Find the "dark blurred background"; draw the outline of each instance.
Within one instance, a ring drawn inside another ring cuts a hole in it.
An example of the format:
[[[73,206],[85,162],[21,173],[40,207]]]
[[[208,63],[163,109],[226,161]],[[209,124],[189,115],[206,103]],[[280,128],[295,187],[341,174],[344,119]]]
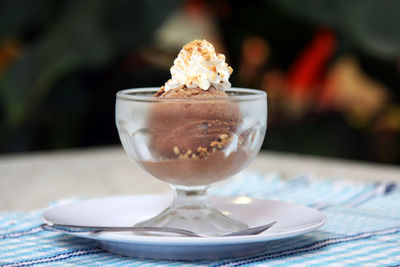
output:
[[[400,1],[378,0],[349,1],[345,0],[267,0],[263,1],[191,0],[187,1],[123,0],[0,0],[0,153],[18,152],[107,145],[119,143],[114,120],[115,94],[120,89],[137,87],[160,86],[170,77],[169,69],[183,44],[197,38],[205,38],[213,43],[217,50],[226,54],[228,63],[235,69],[230,81],[234,86],[256,88],[267,91],[269,100],[269,125],[264,149],[400,164]]]

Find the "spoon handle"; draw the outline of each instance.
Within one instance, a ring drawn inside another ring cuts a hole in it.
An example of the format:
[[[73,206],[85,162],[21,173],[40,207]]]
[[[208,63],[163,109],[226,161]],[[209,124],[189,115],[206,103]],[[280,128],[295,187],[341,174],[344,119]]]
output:
[[[150,232],[171,233],[178,234],[186,236],[200,237],[202,236],[190,231],[182,229],[165,227],[138,227],[134,226],[132,227],[114,227],[90,226],[67,225],[59,224],[49,224],[45,223],[41,225],[42,229],[46,230],[55,231],[59,231],[67,233],[89,233],[112,232],[123,232],[127,231],[138,232]]]

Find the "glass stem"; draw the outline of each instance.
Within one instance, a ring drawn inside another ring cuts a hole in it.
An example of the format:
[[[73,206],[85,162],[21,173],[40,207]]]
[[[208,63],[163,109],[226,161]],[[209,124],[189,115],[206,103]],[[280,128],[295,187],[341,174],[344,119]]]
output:
[[[208,186],[204,186],[188,187],[176,185],[171,185],[174,191],[174,199],[171,207],[177,208],[198,209],[205,208],[209,206],[209,201],[207,193]]]

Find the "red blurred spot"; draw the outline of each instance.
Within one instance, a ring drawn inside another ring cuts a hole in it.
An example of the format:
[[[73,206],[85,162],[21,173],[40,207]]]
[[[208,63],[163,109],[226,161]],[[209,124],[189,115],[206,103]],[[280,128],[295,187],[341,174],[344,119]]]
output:
[[[316,83],[322,80],[321,76],[324,73],[321,71],[331,57],[335,49],[336,39],[334,33],[328,29],[320,29],[315,34],[312,40],[309,44],[300,54],[295,60],[289,71],[288,78],[289,89],[302,94],[313,89]]]

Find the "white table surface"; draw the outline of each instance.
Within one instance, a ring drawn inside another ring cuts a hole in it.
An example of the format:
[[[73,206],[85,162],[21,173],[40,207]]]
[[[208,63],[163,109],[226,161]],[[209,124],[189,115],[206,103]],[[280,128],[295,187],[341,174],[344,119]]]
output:
[[[168,185],[150,176],[129,160],[120,146],[102,148],[18,154],[6,154],[0,155],[0,211],[23,211],[45,207],[53,200],[75,197],[98,197],[114,195],[140,194],[161,192],[169,190]],[[376,180],[390,180],[400,182],[400,167],[388,165],[356,162],[273,152],[263,152],[246,168],[250,170],[257,170],[264,173],[275,172],[280,173],[284,177],[290,179],[302,174],[310,174],[322,179],[327,178],[350,179],[367,181]]]

